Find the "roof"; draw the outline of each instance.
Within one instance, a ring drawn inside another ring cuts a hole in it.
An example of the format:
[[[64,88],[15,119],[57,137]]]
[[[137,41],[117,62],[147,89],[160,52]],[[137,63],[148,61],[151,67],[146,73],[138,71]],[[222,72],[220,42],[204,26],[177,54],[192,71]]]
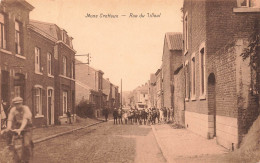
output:
[[[169,32],[165,34],[165,37],[169,50],[182,50],[182,33],[178,32]]]
[[[77,52],[73,49],[72,45],[70,45],[70,41],[68,41],[74,39],[70,36],[66,34],[67,38],[69,38],[70,39],[62,40],[61,41],[62,37],[62,31],[65,31],[67,33],[66,31],[55,24],[54,23],[40,22],[42,21],[32,20],[30,18],[30,21],[28,27],[38,33],[56,43],[61,43],[63,44],[75,53]]]
[[[155,83],[156,81],[156,77],[154,73],[150,74],[150,81],[151,83]]]
[[[2,2],[10,4],[20,3],[21,5],[30,11],[32,11],[34,8],[34,6],[33,6],[25,0],[2,0]]]
[[[155,74],[156,77],[161,71],[161,69],[158,69]]]
[[[99,72],[102,70],[99,70],[90,66],[89,65],[89,64],[83,62],[75,58],[75,66],[84,66],[85,68],[85,66],[93,70],[94,71]]]
[[[59,40],[58,37],[58,33],[60,29],[59,28],[57,25],[50,23],[43,22],[34,20],[30,20],[30,24],[43,31],[44,32],[57,40]]]

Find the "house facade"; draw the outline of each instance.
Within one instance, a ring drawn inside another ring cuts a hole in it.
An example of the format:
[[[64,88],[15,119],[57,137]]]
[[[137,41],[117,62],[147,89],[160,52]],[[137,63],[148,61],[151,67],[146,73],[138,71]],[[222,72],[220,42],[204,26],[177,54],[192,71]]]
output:
[[[157,97],[156,90],[156,78],[155,74],[151,73],[153,74],[150,74],[149,87],[149,106],[148,106],[149,108],[154,107],[155,107],[156,103],[156,95]]]
[[[155,103],[155,107],[159,109],[163,108],[163,91],[162,86],[163,76],[161,72],[161,69],[158,69],[155,74],[156,78],[156,90],[155,88],[156,92],[155,99],[156,99]]]
[[[1,13],[0,15],[1,19],[1,46],[0,50],[1,56],[0,64],[1,70],[0,99],[10,104],[12,98],[19,96],[24,99],[24,104],[28,105],[32,112],[33,116],[33,122],[34,126],[52,125],[61,123],[65,123],[67,119],[66,114],[69,107],[74,116],[75,95],[74,80],[75,75],[74,68],[74,57],[75,51],[72,46],[72,38],[68,36],[64,30],[54,24],[30,20],[29,19],[29,14],[33,7],[27,1],[7,1],[3,0],[0,5]],[[66,76],[64,77],[60,71],[61,67],[66,69]],[[62,64],[62,57],[66,55],[67,59],[66,64]],[[65,95],[64,91],[66,91],[66,97]]]
[[[174,75],[173,73],[182,62],[182,34],[180,33],[166,33],[165,36],[164,40],[164,44],[162,60],[162,71],[161,71],[163,78],[162,84],[163,94],[163,107],[169,108],[173,108],[174,106],[173,102],[174,80]]]
[[[72,42],[72,37],[70,37],[64,29],[62,29],[55,24],[43,22],[32,20],[30,20],[30,24],[28,25],[29,33],[29,40],[30,44],[28,49],[30,54],[29,60],[34,62],[27,63],[30,67],[34,67],[30,73],[30,81],[33,87],[32,94],[32,101],[31,105],[33,106],[34,110],[32,111],[35,119],[35,124],[39,124],[43,123],[45,125],[62,124],[67,122],[67,114],[68,109],[74,117],[75,115],[75,55],[76,51],[73,49]]]
[[[28,105],[31,101],[31,85],[28,78],[29,76],[30,67],[27,66],[29,56],[28,49],[29,42],[28,41],[27,26],[29,23],[29,15],[30,11],[32,11],[34,7],[25,1],[11,1],[2,0],[0,4],[0,67],[0,100],[7,103],[6,109],[11,105],[11,101],[14,97],[21,96],[24,100],[24,104]],[[30,105],[28,106],[32,109]]]
[[[88,103],[93,105],[94,109],[94,116],[98,118],[101,114],[101,110],[104,104],[103,99],[103,74],[104,74],[101,70],[97,70],[89,66],[90,65],[85,64],[78,60],[76,60],[76,66],[75,71],[77,75],[76,78],[76,91],[77,105],[81,100],[88,101]],[[84,98],[82,100],[82,96],[83,94]]]
[[[173,101],[174,115],[174,119],[176,123],[184,127],[185,127],[185,100],[184,102],[185,96],[184,98],[185,92],[185,79],[183,67],[183,64],[181,64],[173,73],[174,77],[173,78],[174,83],[173,94]]]
[[[234,0],[223,1],[219,0],[206,0],[200,1],[184,0],[183,11],[183,47],[185,86],[185,124],[186,128],[203,136],[209,138],[216,137],[218,143],[230,149],[239,148],[239,144],[253,122],[259,114],[257,96],[252,91],[252,76],[251,78],[252,71],[248,65],[248,60],[244,61],[240,55],[248,44],[248,39],[259,23],[259,1],[251,0],[246,1]]]

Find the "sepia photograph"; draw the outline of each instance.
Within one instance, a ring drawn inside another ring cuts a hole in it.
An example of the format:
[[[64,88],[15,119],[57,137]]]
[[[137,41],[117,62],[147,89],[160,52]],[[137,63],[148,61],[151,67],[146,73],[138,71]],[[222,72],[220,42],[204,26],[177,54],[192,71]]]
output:
[[[260,81],[260,0],[88,0],[0,0],[0,163],[169,163],[260,163],[260,101],[259,97]]]

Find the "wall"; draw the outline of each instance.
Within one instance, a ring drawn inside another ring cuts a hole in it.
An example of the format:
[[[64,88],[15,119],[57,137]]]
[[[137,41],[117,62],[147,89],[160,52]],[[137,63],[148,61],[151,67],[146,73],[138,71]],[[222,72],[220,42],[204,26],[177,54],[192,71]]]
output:
[[[32,106],[33,120],[34,125],[38,126],[47,125],[47,98],[48,96],[47,87],[50,87],[54,89],[54,81],[54,76],[48,76],[47,69],[47,53],[53,54],[52,55],[52,71],[54,74],[54,66],[55,68],[53,55],[54,53],[54,42],[50,41],[31,30],[30,29],[29,34],[30,37],[29,42],[30,42],[27,60],[26,59],[27,63],[26,65],[31,68],[30,69],[29,74],[27,79],[30,84],[30,89],[32,93],[30,95],[30,99],[28,102],[29,105]],[[34,102],[33,89],[34,89],[36,85],[42,86],[42,109],[43,117],[36,117],[36,114],[34,108]],[[40,66],[42,69],[42,74],[36,74],[35,71],[35,47],[39,48],[40,50]],[[55,90],[54,90],[54,94],[55,94]]]
[[[182,67],[178,71],[174,76],[174,97],[173,95],[174,103],[174,118],[176,122],[177,123],[183,126],[185,126],[185,113],[184,98],[185,86],[183,80],[184,82],[184,71]]]

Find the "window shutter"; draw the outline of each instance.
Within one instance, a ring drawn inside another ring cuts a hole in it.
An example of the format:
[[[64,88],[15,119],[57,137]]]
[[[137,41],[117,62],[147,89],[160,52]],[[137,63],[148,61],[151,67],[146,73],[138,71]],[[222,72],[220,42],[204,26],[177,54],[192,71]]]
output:
[[[34,50],[36,51],[34,51],[35,61],[34,60],[35,64],[35,71],[37,71],[37,49],[36,46]]]
[[[6,40],[4,38],[3,43],[3,48],[6,49]]]
[[[18,54],[21,54],[21,48],[19,44],[18,47]]]
[[[32,92],[32,96],[33,94],[32,98],[33,106],[32,104],[33,108],[31,109],[32,111],[34,116],[36,113],[36,88],[33,87]]]

